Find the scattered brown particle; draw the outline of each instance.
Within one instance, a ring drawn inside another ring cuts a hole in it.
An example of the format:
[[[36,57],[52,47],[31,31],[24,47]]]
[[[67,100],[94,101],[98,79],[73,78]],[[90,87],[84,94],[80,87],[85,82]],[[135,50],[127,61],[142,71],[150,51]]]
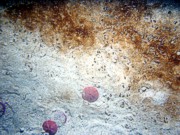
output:
[[[98,3],[87,1],[83,3],[62,2],[58,3],[46,4],[33,3],[24,5],[24,4],[15,5],[6,9],[4,16],[11,19],[16,23],[24,26],[28,29],[32,31],[39,28],[42,39],[49,46],[55,45],[60,42],[63,44],[60,48],[61,51],[67,51],[78,46],[82,46],[85,51],[93,49],[99,43],[104,45],[104,47],[112,45],[120,42],[119,48],[127,51],[133,66],[130,68],[135,70],[136,73],[131,70],[126,70],[133,73],[134,88],[142,80],[160,80],[169,85],[174,90],[179,91],[180,77],[179,69],[180,57],[177,53],[180,49],[179,27],[175,24],[176,20],[173,20],[173,12],[169,11],[165,22],[152,19],[153,14],[153,10],[161,7],[161,3],[156,3],[152,5],[146,5],[146,2],[142,2],[137,0],[138,1],[122,3],[124,2]],[[144,19],[148,17],[148,21]]]

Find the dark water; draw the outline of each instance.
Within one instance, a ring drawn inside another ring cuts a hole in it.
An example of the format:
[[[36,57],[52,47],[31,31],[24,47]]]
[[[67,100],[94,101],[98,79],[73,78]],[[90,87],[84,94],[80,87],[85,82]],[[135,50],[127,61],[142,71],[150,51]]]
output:
[[[104,2],[108,2],[119,1],[123,3],[126,2],[130,1],[128,2],[131,3],[138,3],[143,1],[144,2],[148,4],[149,3],[160,3],[164,4],[164,6],[168,5],[172,5],[176,7],[179,7],[180,5],[180,1],[178,0],[92,0],[90,1]],[[22,3],[36,2],[43,3],[51,2],[52,3],[58,2],[58,0],[1,0],[0,2],[0,6],[7,7],[15,4]],[[76,2],[82,1],[84,0],[70,0]],[[66,0],[60,0],[61,2]]]

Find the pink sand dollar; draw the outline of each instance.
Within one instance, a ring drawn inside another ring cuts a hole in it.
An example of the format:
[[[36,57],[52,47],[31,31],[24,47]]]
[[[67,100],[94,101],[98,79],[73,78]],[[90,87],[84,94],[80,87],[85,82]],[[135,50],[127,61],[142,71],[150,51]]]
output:
[[[55,122],[51,120],[48,120],[44,122],[42,126],[44,131],[48,133],[50,134],[48,135],[55,135],[57,131],[58,127],[56,123]]]
[[[89,102],[95,102],[99,97],[99,93],[97,89],[95,87],[89,86],[90,87],[85,87],[82,94],[82,98],[85,100]]]

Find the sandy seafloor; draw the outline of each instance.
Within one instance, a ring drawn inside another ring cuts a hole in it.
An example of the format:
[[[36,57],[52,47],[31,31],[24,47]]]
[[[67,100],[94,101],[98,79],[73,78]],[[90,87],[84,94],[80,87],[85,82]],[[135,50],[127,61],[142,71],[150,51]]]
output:
[[[47,45],[42,39],[38,30],[31,31],[22,26],[17,27],[10,19],[1,16],[0,21],[0,101],[8,103],[5,114],[0,119],[0,135],[45,135],[41,125],[45,120],[52,119],[55,110],[63,111],[67,116],[67,121],[64,125],[60,125],[58,129],[57,135],[179,135],[180,131],[179,106],[178,108],[179,98],[179,91],[174,91],[170,88],[162,85],[157,81],[145,81],[143,85],[139,86],[138,90],[132,90],[130,89],[132,75],[125,72],[126,65],[131,64],[131,59],[128,59],[128,52],[124,51],[119,51],[119,48],[108,46],[101,46],[96,48],[90,53],[86,53],[81,50],[81,46],[76,47],[66,52],[60,52],[57,47]],[[100,95],[99,99],[93,103],[89,103],[82,99],[82,89],[87,86],[92,86],[97,87]],[[176,117],[170,113],[163,110],[164,106],[167,102],[170,96],[176,99]],[[156,9],[156,17],[163,18],[162,14],[167,12],[166,10]],[[179,10],[170,8],[172,13],[176,14],[176,18],[179,22]],[[1,14],[5,10],[1,8]],[[54,120],[58,123],[58,119]]]

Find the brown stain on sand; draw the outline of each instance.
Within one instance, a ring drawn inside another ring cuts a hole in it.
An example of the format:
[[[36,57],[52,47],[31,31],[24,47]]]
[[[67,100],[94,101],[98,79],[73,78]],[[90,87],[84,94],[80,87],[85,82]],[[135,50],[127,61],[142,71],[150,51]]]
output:
[[[176,52],[180,51],[180,40],[179,36],[180,30],[179,25],[172,12],[167,12],[167,16],[162,20],[157,20],[152,18],[154,10],[161,8],[161,3],[156,3],[153,5],[148,5],[144,2],[137,1],[134,3],[129,2],[125,3],[121,2],[101,2],[97,3],[92,1],[90,2],[86,1],[83,3],[72,3],[67,1],[54,4],[42,4],[36,3],[15,5],[6,9],[4,16],[11,19],[15,22],[17,22],[24,26],[28,29],[32,31],[39,28],[43,41],[50,46],[59,46],[61,51],[67,51],[72,48],[82,46],[85,53],[98,45],[96,37],[101,34],[99,37],[103,37],[101,41],[99,38],[100,44],[107,46],[120,42],[119,48],[125,48],[129,53],[129,57],[134,66],[128,68],[131,73],[131,69],[135,71],[132,76],[132,87],[136,90],[139,86],[141,81],[159,80],[169,87],[174,91],[179,92],[180,76],[180,55]]]
[[[18,21],[28,29],[33,31],[34,30],[38,28],[40,30],[41,36],[44,42],[48,45],[52,45],[61,43],[57,41],[61,38],[61,41],[64,45],[60,47],[69,48],[73,48],[82,45],[85,47],[94,45],[95,39],[95,38],[93,34],[93,25],[90,21],[83,17],[81,16],[87,12],[84,8],[79,6],[75,4],[71,5],[66,3],[67,2],[61,2],[57,4],[59,5],[53,5],[33,3],[25,5],[23,4],[16,5],[7,9],[6,12],[5,16],[8,17],[14,21]],[[56,35],[59,34],[58,36]]]

